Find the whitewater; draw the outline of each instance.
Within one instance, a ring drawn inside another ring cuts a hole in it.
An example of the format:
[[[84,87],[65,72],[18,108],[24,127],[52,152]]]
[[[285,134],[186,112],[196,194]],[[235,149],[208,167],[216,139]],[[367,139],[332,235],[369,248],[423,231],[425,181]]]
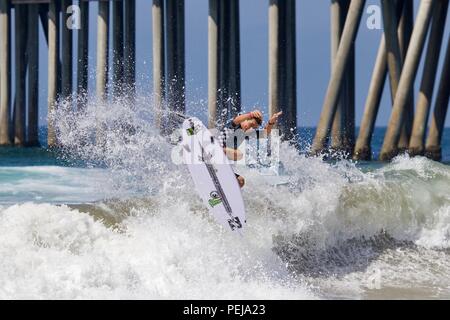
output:
[[[244,238],[239,237],[224,229],[214,221],[196,194],[186,167],[170,161],[177,141],[160,136],[154,124],[152,102],[141,96],[131,108],[123,101],[110,104],[90,103],[83,112],[73,112],[68,101],[53,116],[58,126],[58,137],[64,148],[57,154],[67,165],[0,166],[0,299],[338,299],[417,298],[450,298],[450,166],[420,157],[399,156],[388,164],[365,164],[344,160],[331,162],[305,156],[288,144],[281,144],[280,159],[289,178],[289,185],[273,186],[253,168],[239,168],[246,179],[243,195],[247,211],[247,229]],[[95,135],[99,127],[103,133]]]

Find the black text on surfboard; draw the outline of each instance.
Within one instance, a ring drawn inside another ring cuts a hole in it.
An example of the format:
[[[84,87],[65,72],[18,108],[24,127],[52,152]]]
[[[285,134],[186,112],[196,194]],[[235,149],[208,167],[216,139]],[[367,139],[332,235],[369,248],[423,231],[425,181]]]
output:
[[[242,228],[242,225],[238,217],[234,217],[233,219],[229,219],[228,222],[232,231],[233,231],[237,228],[238,229]]]

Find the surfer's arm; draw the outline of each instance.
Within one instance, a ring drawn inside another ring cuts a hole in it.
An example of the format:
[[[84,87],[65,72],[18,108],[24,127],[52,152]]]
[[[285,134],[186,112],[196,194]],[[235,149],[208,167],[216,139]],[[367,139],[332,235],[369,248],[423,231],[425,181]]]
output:
[[[232,123],[236,126],[237,126],[241,123],[246,120],[250,120],[254,118],[258,118],[262,119],[262,113],[258,110],[254,110],[254,111],[236,116],[233,120]]]
[[[270,135],[271,131],[273,127],[277,122],[279,117],[280,116],[282,115],[282,111],[279,112],[274,114],[273,114],[271,118],[269,120],[265,128],[267,135]]]

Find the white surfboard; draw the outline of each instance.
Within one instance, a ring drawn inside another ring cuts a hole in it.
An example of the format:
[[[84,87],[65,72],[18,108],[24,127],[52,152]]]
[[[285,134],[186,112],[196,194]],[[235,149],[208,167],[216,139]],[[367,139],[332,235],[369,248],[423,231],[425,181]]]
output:
[[[203,201],[217,221],[226,228],[234,232],[242,233],[243,229],[246,224],[245,209],[241,191],[229,160],[227,159],[219,142],[209,131],[200,120],[194,117],[190,117],[183,122],[182,133],[183,160],[188,167],[196,189]]]

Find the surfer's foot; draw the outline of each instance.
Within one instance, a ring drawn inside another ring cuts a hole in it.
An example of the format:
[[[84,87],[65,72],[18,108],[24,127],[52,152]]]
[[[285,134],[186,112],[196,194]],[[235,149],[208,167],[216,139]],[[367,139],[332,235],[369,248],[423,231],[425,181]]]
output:
[[[241,176],[237,176],[237,180],[240,187],[240,188],[244,188],[243,187],[245,184],[245,179]]]

